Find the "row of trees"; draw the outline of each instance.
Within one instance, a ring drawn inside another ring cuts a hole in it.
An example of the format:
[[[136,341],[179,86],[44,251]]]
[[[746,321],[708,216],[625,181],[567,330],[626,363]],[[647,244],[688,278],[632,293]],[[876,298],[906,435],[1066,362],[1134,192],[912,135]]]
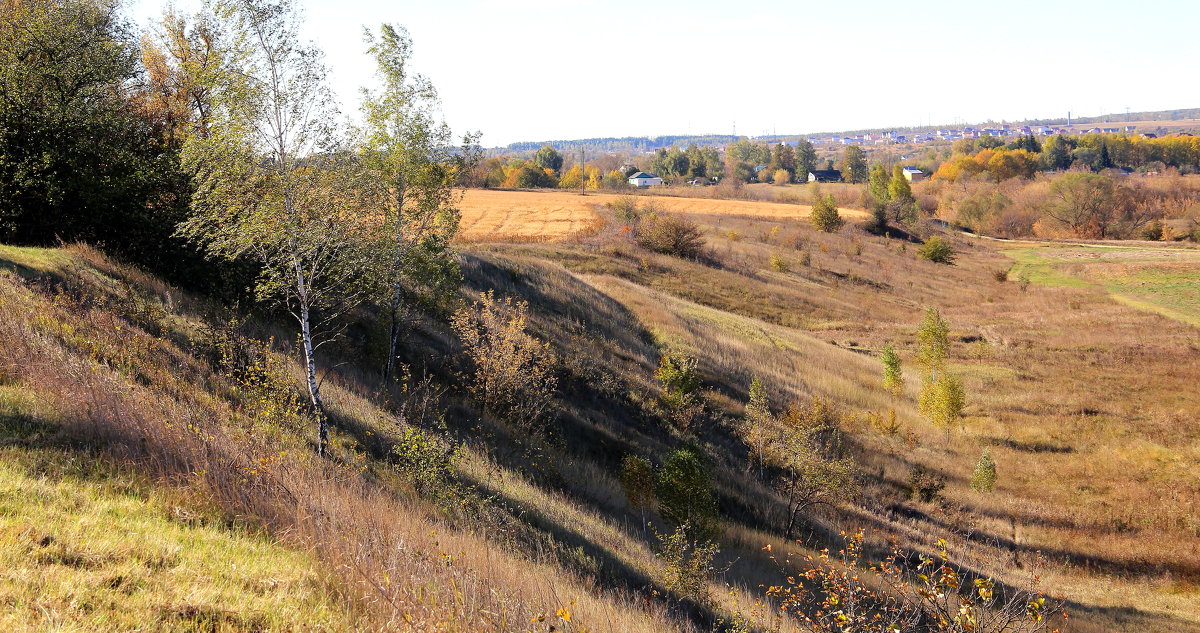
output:
[[[1171,167],[1186,172],[1200,171],[1200,137],[1178,136],[1159,138],[1109,134],[1088,134],[1080,136],[1056,135],[1042,143],[1032,136],[1022,136],[1006,145],[996,138],[988,136],[957,141],[953,146],[955,157],[941,165],[933,176],[952,181],[965,176],[977,176],[984,173],[998,181],[1019,177],[1030,178],[1039,171],[1060,171],[1069,169],[1094,172],[1115,168],[1149,171],[1161,171]]]

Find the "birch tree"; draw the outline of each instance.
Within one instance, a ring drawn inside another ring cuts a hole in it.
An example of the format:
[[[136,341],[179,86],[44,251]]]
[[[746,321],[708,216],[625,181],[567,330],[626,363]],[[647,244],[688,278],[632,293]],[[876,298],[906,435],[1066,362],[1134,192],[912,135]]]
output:
[[[373,203],[384,225],[391,228],[383,243],[390,324],[388,351],[384,369],[385,377],[392,376],[403,326],[422,301],[444,294],[460,282],[459,267],[449,243],[458,231],[460,213],[455,205],[459,198],[455,185],[459,174],[473,162],[475,137],[467,135],[461,148],[453,146],[451,129],[438,118],[437,91],[426,77],[411,73],[408,67],[413,41],[404,28],[384,23],[377,34],[365,32],[369,53],[374,57],[382,87],[374,91],[363,89],[361,109],[364,123],[362,162],[374,182]]]
[[[207,135],[194,135],[185,142],[184,161],[192,174],[196,190],[191,217],[179,228],[181,234],[204,245],[211,255],[229,259],[251,257],[262,269],[255,291],[261,299],[279,301],[296,320],[310,404],[318,426],[318,452],[324,454],[328,444],[328,421],[318,376],[318,350],[340,332],[342,316],[362,299],[367,287],[361,282],[370,267],[362,217],[352,208],[357,171],[350,155],[339,147],[335,108],[320,50],[298,40],[299,14],[287,0],[233,0],[217,6],[217,14],[226,25],[230,40],[229,69],[209,111]]]

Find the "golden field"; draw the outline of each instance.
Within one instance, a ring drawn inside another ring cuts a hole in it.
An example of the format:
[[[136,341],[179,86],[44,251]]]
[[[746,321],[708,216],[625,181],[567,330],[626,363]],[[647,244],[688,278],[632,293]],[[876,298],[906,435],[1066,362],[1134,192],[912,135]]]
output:
[[[591,192],[586,197],[570,191],[527,191],[470,189],[466,191],[459,205],[462,215],[460,239],[470,242],[501,241],[546,241],[560,239],[593,229],[601,223],[597,208],[625,194]],[[806,218],[812,209],[807,205],[755,201],[649,195],[635,193],[642,205],[653,203],[663,210],[680,213],[740,216],[777,220]],[[842,208],[841,213],[848,216],[866,216],[864,211]]]

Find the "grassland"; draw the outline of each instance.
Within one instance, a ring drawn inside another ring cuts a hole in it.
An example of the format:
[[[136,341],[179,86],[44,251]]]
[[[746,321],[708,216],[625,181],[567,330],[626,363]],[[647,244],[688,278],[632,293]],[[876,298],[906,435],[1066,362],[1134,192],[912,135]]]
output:
[[[1016,277],[1025,276],[1029,281],[1052,286],[1069,287],[1098,286],[1108,291],[1114,299],[1136,308],[1147,310],[1200,327],[1200,249],[1175,245],[1169,246],[1141,244],[1135,246],[1093,245],[1061,245],[1055,244],[1006,249],[1005,253],[1016,261],[1013,272]]]

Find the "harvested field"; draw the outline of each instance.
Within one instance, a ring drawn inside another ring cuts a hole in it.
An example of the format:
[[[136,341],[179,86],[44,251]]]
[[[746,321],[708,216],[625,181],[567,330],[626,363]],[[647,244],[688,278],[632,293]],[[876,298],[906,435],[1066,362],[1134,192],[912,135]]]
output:
[[[578,193],[563,191],[510,191],[473,189],[467,191],[459,206],[462,212],[461,239],[470,242],[506,241],[529,242],[558,240],[593,229],[601,222],[599,207],[617,198],[621,194],[591,193],[582,198]],[[806,218],[812,209],[806,205],[752,201],[646,195],[636,195],[641,205],[653,204],[663,210],[681,213],[742,216],[780,220]],[[841,214],[851,217],[865,217],[866,213],[860,210],[842,208]]]

